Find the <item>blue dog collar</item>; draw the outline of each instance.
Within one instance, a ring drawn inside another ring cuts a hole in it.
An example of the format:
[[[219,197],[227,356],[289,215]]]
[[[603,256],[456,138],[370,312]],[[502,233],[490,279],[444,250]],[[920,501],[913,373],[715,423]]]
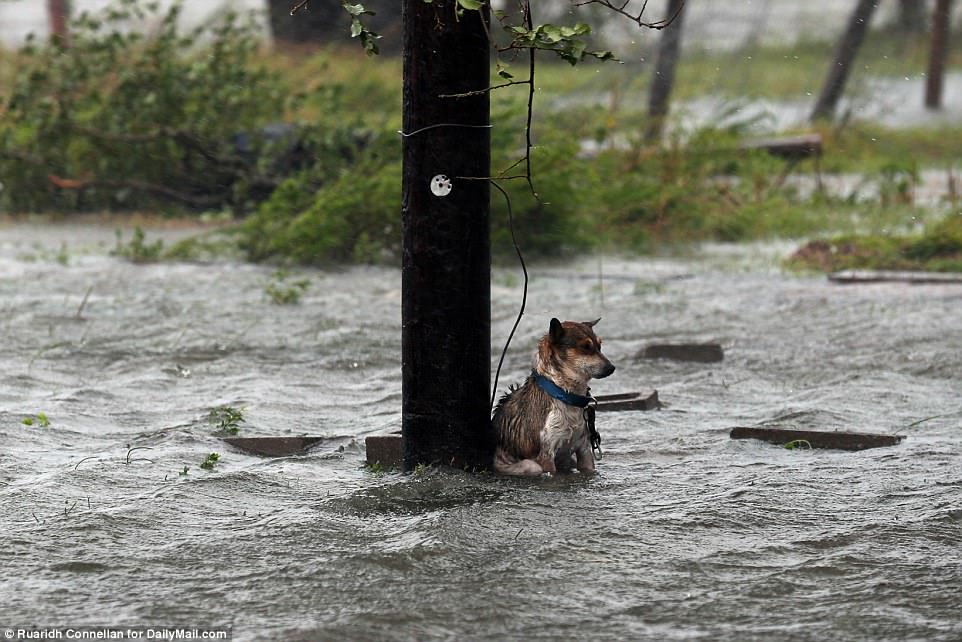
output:
[[[543,375],[536,371],[532,371],[532,377],[538,386],[550,396],[566,404],[582,408],[588,407],[594,400],[590,395],[590,388],[587,396],[580,395],[568,392]]]

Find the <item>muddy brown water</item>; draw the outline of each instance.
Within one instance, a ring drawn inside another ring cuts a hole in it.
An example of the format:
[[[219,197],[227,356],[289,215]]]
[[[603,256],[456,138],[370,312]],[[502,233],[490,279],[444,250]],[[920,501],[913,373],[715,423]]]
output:
[[[0,227],[0,615],[0,626],[231,625],[237,640],[471,639],[952,640],[962,639],[962,331],[962,287],[947,285],[834,286],[821,277],[784,274],[777,262],[792,246],[708,246],[681,258],[603,259],[600,288],[597,258],[535,268],[528,310],[507,361],[501,387],[526,375],[533,346],[551,318],[603,318],[597,329],[619,371],[593,388],[599,394],[657,388],[666,409],[598,416],[606,454],[595,475],[521,480],[429,470],[420,475],[373,474],[363,468],[362,438],[400,425],[399,273],[387,267],[295,272],[312,283],[299,305],[274,305],[264,292],[273,268],[234,263],[134,265],[110,256],[112,228],[20,225]],[[766,423],[906,434],[903,445],[854,453],[794,450],[728,438],[728,427]],[[307,456],[265,459],[230,450],[215,437],[206,413],[222,403],[247,409],[242,436],[317,434],[331,438]],[[717,365],[634,360],[647,341],[721,341],[727,356]],[[498,269],[492,277],[494,353],[510,328],[521,291],[515,269]],[[211,451],[222,455],[213,472],[198,467]],[[21,420],[42,412],[51,424],[27,426]]]

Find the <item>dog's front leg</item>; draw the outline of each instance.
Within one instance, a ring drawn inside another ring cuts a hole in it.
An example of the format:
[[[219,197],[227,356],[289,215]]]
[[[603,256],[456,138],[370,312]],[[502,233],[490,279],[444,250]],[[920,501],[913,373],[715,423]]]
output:
[[[579,471],[584,474],[593,474],[595,470],[595,466],[593,454],[590,446],[583,446],[577,450],[576,456],[577,458],[577,467]]]
[[[539,464],[545,473],[556,473],[555,454],[550,452],[542,451],[535,461]]]

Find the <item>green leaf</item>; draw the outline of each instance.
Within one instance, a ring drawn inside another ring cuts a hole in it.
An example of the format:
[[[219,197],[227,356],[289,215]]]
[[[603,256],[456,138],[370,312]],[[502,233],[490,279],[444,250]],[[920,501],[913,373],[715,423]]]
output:
[[[361,35],[360,38],[367,55],[371,56],[379,54],[379,50],[376,42],[381,36],[378,34],[369,30],[365,30]]]
[[[569,38],[576,36],[587,35],[591,33],[591,26],[585,23],[579,23],[573,26],[565,26],[561,27],[562,37]]]
[[[559,42],[562,38],[562,29],[556,26],[550,24],[546,24],[538,27],[537,31],[549,42]]]
[[[484,2],[480,0],[458,0],[458,5],[463,8],[469,10],[479,10],[483,6]]]
[[[589,51],[585,53],[602,61],[617,60],[614,55],[611,51],[604,50],[602,51]]]
[[[343,8],[351,15],[355,17],[363,15],[375,15],[375,12],[368,10],[361,4],[353,4],[346,2],[342,2]]]

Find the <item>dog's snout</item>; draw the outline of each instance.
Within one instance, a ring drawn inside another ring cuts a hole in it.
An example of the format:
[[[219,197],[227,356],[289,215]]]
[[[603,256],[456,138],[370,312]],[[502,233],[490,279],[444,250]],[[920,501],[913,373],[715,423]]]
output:
[[[615,372],[616,368],[609,360],[605,366],[597,377],[598,378],[604,378],[609,376]]]

